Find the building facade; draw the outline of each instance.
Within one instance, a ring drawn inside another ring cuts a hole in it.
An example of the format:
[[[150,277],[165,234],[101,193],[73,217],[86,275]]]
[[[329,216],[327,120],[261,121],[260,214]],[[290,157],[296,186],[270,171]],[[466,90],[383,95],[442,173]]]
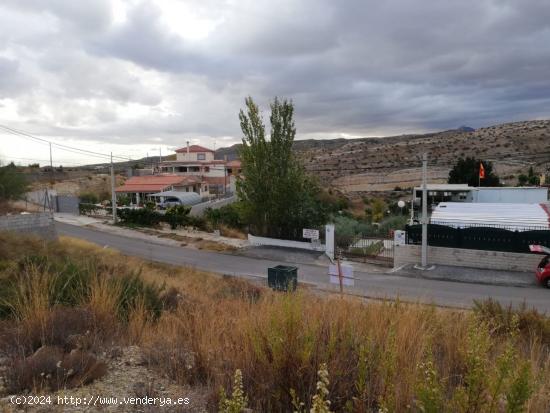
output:
[[[236,176],[241,173],[241,163],[237,160],[230,161],[222,160],[216,160],[214,151],[208,148],[197,145],[189,145],[189,142],[187,146],[176,150],[176,160],[172,161],[165,161],[160,163],[158,172],[161,174],[168,174],[199,177],[208,187],[209,193],[213,195],[225,194],[234,192]]]

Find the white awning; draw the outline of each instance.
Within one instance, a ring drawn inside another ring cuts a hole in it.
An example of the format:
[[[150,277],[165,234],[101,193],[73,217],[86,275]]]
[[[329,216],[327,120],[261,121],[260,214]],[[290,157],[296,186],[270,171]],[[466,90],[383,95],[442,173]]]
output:
[[[441,202],[433,211],[430,220],[431,223],[451,226],[461,228],[472,226],[491,226],[504,227],[508,229],[522,231],[534,229],[550,229],[550,225],[549,204],[545,203],[541,204],[521,204],[499,203],[472,203],[450,202]]]
[[[201,197],[198,193],[194,192],[172,191],[167,191],[151,194],[147,196],[152,197],[176,198],[181,201],[183,205],[193,205],[197,204],[201,202]]]

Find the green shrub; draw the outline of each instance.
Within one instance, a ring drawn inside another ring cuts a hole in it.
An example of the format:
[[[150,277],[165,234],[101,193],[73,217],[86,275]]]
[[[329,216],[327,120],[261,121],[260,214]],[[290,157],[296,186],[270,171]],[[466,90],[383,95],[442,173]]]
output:
[[[182,226],[186,225],[189,221],[189,213],[191,209],[190,207],[182,205],[176,205],[168,208],[164,216],[164,220],[170,225],[171,229],[175,229]]]
[[[120,195],[118,196],[117,197],[117,205],[125,206],[129,206],[131,202],[131,200],[129,196],[125,195]],[[105,193],[102,197],[101,199],[105,200],[109,200],[110,196],[110,194],[109,193]]]
[[[99,207],[94,204],[83,203],[79,203],[79,211],[80,215],[87,215],[95,212],[101,208]]]
[[[161,295],[165,288],[164,284],[160,286],[155,284],[146,282],[137,274],[130,274],[110,279],[110,282],[119,289],[120,293],[118,304],[118,314],[121,319],[128,320],[131,310],[142,304],[144,308],[153,318],[158,318],[163,308],[163,301]]]
[[[143,226],[154,226],[159,224],[164,219],[163,215],[151,209],[147,208],[140,208],[138,209],[117,209],[117,214],[121,222],[125,224],[131,224]]]
[[[204,216],[208,222],[210,222],[214,227],[218,227],[220,225],[225,225],[229,227],[239,229],[243,228],[245,224],[240,213],[238,204],[234,203],[235,204],[229,204],[217,209],[207,208],[204,213]]]
[[[17,199],[27,191],[28,183],[25,175],[12,163],[6,166],[0,167],[0,201]]]
[[[79,199],[81,203],[90,204],[95,204],[99,202],[99,200],[96,194],[91,192],[84,192],[79,195]]]

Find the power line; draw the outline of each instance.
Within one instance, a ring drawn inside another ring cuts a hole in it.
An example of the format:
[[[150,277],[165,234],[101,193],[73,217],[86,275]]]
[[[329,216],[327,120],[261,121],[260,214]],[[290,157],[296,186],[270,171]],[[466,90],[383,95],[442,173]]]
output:
[[[49,163],[49,159],[45,159],[27,158],[22,157],[4,156],[0,155],[1,158],[5,158],[7,161],[12,160],[21,160],[25,161],[42,162]],[[59,162],[61,162],[65,164],[69,164],[77,166],[83,165],[81,163],[77,163],[72,161],[64,160],[59,160]]]
[[[37,137],[26,132],[19,130],[0,124],[0,128],[4,130],[9,133],[20,136],[24,137],[46,144],[51,144],[59,149],[74,153],[81,154],[85,154],[91,156],[99,157],[110,160],[111,159],[111,155],[79,148],[57,143],[43,138]],[[129,157],[126,157],[113,155],[113,158],[121,159],[122,160],[129,161],[133,160]]]

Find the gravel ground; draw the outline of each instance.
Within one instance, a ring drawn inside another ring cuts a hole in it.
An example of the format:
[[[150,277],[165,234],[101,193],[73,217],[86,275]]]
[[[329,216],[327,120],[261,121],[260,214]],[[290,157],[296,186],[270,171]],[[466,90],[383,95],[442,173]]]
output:
[[[106,357],[108,364],[108,371],[106,375],[90,384],[79,388],[58,391],[52,394],[44,393],[45,396],[51,396],[52,404],[39,406],[16,406],[10,402],[10,396],[2,398],[0,402],[0,411],[7,413],[32,412],[44,413],[49,412],[62,413],[106,412],[145,413],[161,412],[172,413],[205,412],[207,392],[205,389],[177,385],[157,372],[149,369],[145,366],[140,349],[134,346],[121,348],[114,348]],[[157,404],[153,405],[151,400],[149,405],[137,402],[125,404],[123,398],[138,398],[143,401],[145,397],[157,398]],[[160,405],[161,399],[168,399],[174,400],[188,398],[190,403],[176,406]],[[63,405],[57,403],[58,397],[79,398],[83,402],[79,406],[67,404]]]

